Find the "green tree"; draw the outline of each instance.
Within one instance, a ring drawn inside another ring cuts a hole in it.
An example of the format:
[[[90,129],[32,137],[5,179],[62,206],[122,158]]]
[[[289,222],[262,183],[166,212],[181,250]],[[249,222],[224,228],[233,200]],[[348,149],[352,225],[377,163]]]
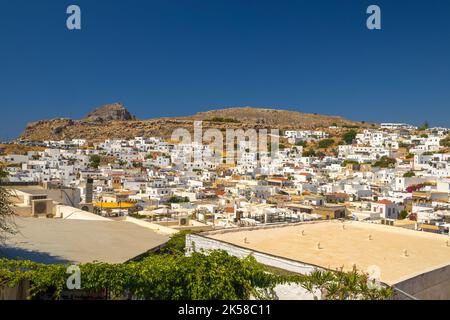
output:
[[[325,149],[329,148],[330,147],[334,144],[334,140],[332,139],[324,139],[320,140],[318,144],[318,148]]]
[[[359,162],[355,160],[353,160],[347,159],[343,161],[341,165],[343,167],[345,167],[349,164],[355,165],[359,165]]]
[[[185,254],[186,240],[186,235],[192,234],[197,232],[190,230],[183,230],[171,236],[170,240],[167,242],[165,246],[161,249],[161,253],[172,254],[176,254],[183,255]]]
[[[400,142],[399,144],[399,148],[410,148],[411,146],[411,144],[403,143],[405,142]]]
[[[419,130],[422,131],[427,130],[429,127],[428,121],[425,121],[421,127],[419,127]]]
[[[97,169],[99,166],[101,161],[101,157],[98,155],[91,155],[89,161],[89,166],[95,169]]]
[[[143,163],[141,162],[132,162],[132,166],[135,168],[139,168],[143,167]]]
[[[354,139],[355,139],[357,134],[356,130],[353,130],[353,129],[344,133],[342,137],[343,141],[348,145],[353,143]]]
[[[1,167],[0,170],[0,184],[2,180],[8,177],[8,172],[4,171]]]
[[[316,153],[314,149],[308,149],[304,151],[303,154],[304,157],[312,157],[316,156]]]
[[[386,168],[395,166],[396,162],[396,160],[392,158],[386,157],[388,156],[383,156],[377,161],[373,164],[373,166],[382,168]]]
[[[450,136],[447,136],[447,137],[441,140],[440,142],[440,146],[446,147],[450,147]]]
[[[400,213],[400,219],[402,219],[402,220],[407,218],[408,214],[409,213],[405,210],[402,210]]]
[[[167,203],[184,203],[189,202],[189,198],[187,197],[171,196],[173,197],[170,197],[167,201]]]
[[[126,166],[127,164],[127,162],[122,160],[119,160],[118,162],[119,166]]]
[[[406,177],[411,177],[415,176],[415,173],[413,171],[409,171],[405,173],[404,172],[403,177],[408,178]]]

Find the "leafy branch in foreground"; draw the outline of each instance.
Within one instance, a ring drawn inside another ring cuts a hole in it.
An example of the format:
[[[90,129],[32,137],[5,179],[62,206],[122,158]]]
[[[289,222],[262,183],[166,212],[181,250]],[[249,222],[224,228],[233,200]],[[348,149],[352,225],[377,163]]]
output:
[[[345,272],[341,271],[316,270],[308,275],[301,275],[293,276],[292,282],[298,283],[305,287],[309,292],[314,293],[314,289],[321,292],[322,296],[322,299],[333,300],[380,300],[392,298],[394,294],[393,289],[377,284],[374,280],[370,280],[367,274],[360,274],[355,267],[352,271]]]
[[[259,299],[275,299],[274,289],[277,284],[288,283],[297,283],[312,293],[321,292],[326,299],[386,299],[392,296],[392,289],[380,288],[370,288],[366,276],[353,271],[347,272],[316,271],[309,275],[281,275],[270,272],[252,256],[242,259],[228,255],[225,251],[215,250],[206,255],[196,252],[189,257],[179,254],[153,254],[140,261],[121,264],[89,263],[80,265],[82,291],[88,293],[97,293],[107,288],[113,298],[123,298],[169,300],[188,299],[197,300],[249,299],[253,297]],[[65,266],[60,264],[48,265],[26,261],[0,259],[0,287],[5,285],[13,287],[23,280],[29,280],[31,284],[30,297],[37,297],[41,294],[51,294],[55,300],[60,298],[65,288],[67,276]]]
[[[283,282],[282,278],[266,272],[264,267],[252,257],[241,259],[229,255],[223,251],[215,251],[207,255],[195,252],[191,256],[162,254],[149,256],[140,261],[121,264],[91,263],[80,265],[82,291],[90,293],[95,293],[107,288],[113,298],[123,298],[125,294],[136,299],[203,299],[207,300],[224,299],[248,299],[253,296],[260,298],[270,298],[264,292],[269,292],[278,283]],[[12,287],[24,280],[29,280],[31,284],[30,296],[37,297],[41,294],[50,294],[56,299],[60,297],[65,287],[67,277],[65,265],[48,265],[26,261],[0,259],[0,287],[6,285]]]

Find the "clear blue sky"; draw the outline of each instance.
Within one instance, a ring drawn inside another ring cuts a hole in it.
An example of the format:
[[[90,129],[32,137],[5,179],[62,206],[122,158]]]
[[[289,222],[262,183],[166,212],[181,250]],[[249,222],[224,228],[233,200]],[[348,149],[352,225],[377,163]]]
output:
[[[81,118],[95,106],[120,101],[140,118],[191,114],[209,109],[236,106],[275,107],[314,113],[335,114],[362,121],[399,121],[419,124],[426,120],[432,125],[450,126],[450,0],[392,0],[388,1],[340,0],[281,1],[247,0],[132,0],[124,1],[0,0],[0,139],[16,137],[29,121],[59,117]],[[375,3],[382,8],[382,31],[369,31],[366,27],[366,7]],[[66,27],[66,7],[77,3],[82,9],[82,31],[69,31]]]

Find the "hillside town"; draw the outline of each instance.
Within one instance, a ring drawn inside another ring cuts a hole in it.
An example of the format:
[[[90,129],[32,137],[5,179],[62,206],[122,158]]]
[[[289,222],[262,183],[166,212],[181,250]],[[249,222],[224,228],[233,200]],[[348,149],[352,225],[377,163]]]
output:
[[[315,130],[291,130],[280,132],[280,146],[275,156],[265,162],[258,152],[250,151],[242,140],[235,145],[241,149],[240,156],[232,163],[209,161],[206,155],[211,153],[209,145],[195,143],[185,144],[160,137],[138,137],[128,140],[110,139],[96,143],[81,139],[54,141],[16,141],[27,151],[20,154],[6,153],[8,145],[2,145],[0,160],[8,174],[4,182],[21,197],[15,206],[20,216],[40,216],[32,205],[33,201],[50,200],[44,215],[51,217],[64,217],[84,211],[99,217],[115,218],[128,217],[175,228],[193,228],[203,230],[301,222],[305,221],[339,219],[360,221],[449,235],[450,222],[450,148],[449,128],[419,128],[405,124],[386,123],[376,128],[347,128],[334,126]]]

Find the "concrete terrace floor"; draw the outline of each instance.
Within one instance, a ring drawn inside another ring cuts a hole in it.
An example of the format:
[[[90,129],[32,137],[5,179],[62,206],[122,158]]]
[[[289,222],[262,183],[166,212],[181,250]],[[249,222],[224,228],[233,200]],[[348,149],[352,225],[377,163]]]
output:
[[[112,263],[122,263],[134,258],[166,242],[169,236],[158,233],[147,228],[142,227],[129,222],[119,221],[96,221],[31,218],[25,218],[17,217],[15,221],[19,233],[8,237],[5,244],[0,246],[0,257],[5,257],[11,259],[25,259],[45,263],[85,263],[94,261]]]

